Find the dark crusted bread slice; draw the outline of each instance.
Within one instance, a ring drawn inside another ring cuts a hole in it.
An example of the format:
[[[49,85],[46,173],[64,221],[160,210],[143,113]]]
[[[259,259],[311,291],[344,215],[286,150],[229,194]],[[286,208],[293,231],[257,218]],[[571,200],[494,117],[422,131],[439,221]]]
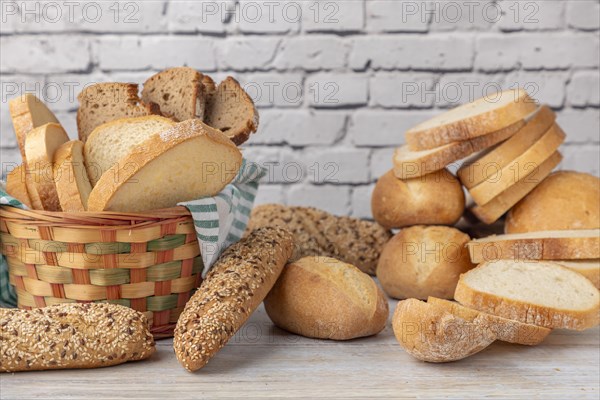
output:
[[[220,83],[216,91],[210,96],[206,107],[205,118],[205,122],[210,126],[220,130],[224,133],[237,145],[244,143],[248,138],[250,134],[256,132],[259,121],[259,117],[253,101],[236,80],[232,77],[228,77]]]
[[[146,104],[141,101],[138,96],[138,84],[109,82],[110,83],[99,83],[85,88],[78,96],[78,100],[80,105],[77,114],[77,124],[80,140],[85,143],[88,136],[96,127],[110,121],[121,118],[133,117],[137,117],[154,114],[160,114],[159,107],[155,104]]]
[[[153,103],[158,105],[162,114],[178,121],[183,121],[195,118],[203,119],[205,110],[206,98],[206,91],[203,81],[204,75],[193,69],[188,67],[177,67],[164,70],[150,77],[144,84],[142,92],[142,101],[148,104]]]

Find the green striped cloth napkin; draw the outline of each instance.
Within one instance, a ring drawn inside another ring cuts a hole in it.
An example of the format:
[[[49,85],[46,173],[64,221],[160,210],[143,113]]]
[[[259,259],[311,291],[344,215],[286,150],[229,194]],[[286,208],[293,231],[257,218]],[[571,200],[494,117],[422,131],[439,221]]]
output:
[[[191,212],[194,222],[201,253],[205,268],[203,272],[203,276],[218,258],[222,251],[241,238],[247,225],[258,188],[260,179],[265,175],[266,170],[257,164],[244,160],[239,172],[235,179],[220,192],[217,196],[179,203]],[[17,303],[14,287],[9,284],[8,266],[4,255],[0,255],[0,307],[15,307]],[[8,205],[20,208],[27,209],[21,202],[6,193],[5,183],[0,184],[0,205]]]

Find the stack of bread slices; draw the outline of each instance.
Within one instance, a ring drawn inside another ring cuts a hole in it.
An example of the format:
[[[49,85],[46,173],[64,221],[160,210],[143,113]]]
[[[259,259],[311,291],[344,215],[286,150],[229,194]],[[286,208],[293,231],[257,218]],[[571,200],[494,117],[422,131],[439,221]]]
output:
[[[252,100],[235,79],[228,77],[218,85],[208,76],[188,67],[178,67],[159,72],[145,81],[140,99],[137,84],[111,82],[88,85],[78,96],[77,126],[79,140],[72,140],[51,111],[35,96],[28,93],[9,101],[9,108],[24,163],[7,174],[7,192],[31,208],[49,211],[109,211],[134,212],[171,207],[179,202],[215,195],[234,179],[241,165],[242,156],[237,146],[245,142],[258,127],[258,114]]]

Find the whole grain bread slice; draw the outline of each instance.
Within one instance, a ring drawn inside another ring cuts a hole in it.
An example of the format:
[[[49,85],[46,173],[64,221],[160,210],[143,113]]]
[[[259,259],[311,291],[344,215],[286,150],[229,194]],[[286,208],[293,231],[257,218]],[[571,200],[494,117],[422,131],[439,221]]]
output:
[[[489,328],[496,334],[498,340],[516,344],[531,345],[535,345],[539,344],[551,333],[551,329],[504,318],[489,314],[473,309],[465,307],[456,302],[432,297],[428,297],[427,302],[442,308],[455,315],[467,321],[473,321],[480,318],[489,324]]]
[[[516,123],[536,111],[537,105],[524,89],[517,89],[500,92],[493,96],[487,96],[453,109],[422,123],[406,131],[406,141],[412,151],[432,149],[452,142],[466,140],[494,132]]]
[[[467,244],[472,262],[477,263],[495,260],[562,260],[595,259],[600,258],[600,228],[591,230],[572,230],[546,231],[489,236],[485,238],[473,240]]]
[[[60,203],[62,210],[68,212],[82,212],[87,210],[87,203],[92,187],[90,183],[84,163],[83,150],[83,142],[77,140],[73,140],[65,143],[58,148],[54,155],[54,180]]]
[[[122,158],[129,154],[130,150],[154,135],[172,127],[177,123],[170,119],[155,115],[130,118],[121,118],[101,125],[95,128],[88,137],[84,147],[84,151],[85,163],[90,181],[94,187],[104,172],[106,172]]]
[[[183,121],[195,118],[204,119],[207,91],[203,83],[203,79],[204,75],[192,68],[186,67],[176,67],[164,70],[152,76],[144,82],[142,93],[142,101],[148,104],[154,103],[158,105],[162,114],[178,121]]]
[[[124,83],[108,82],[106,83],[99,83],[86,87],[78,96],[78,100],[80,105],[77,114],[77,124],[80,140],[85,143],[89,134],[98,126],[111,121],[121,118],[145,116],[155,114],[160,114],[160,110],[157,104],[151,103],[147,104],[141,101],[138,96],[138,84]]]
[[[598,325],[600,313],[600,292],[590,281],[578,273],[554,263],[546,262],[498,260],[484,263],[461,276],[455,292],[455,299],[466,306],[501,317],[549,328],[584,330]]]
[[[506,140],[519,131],[526,123],[522,120],[498,131],[482,136],[462,141],[450,143],[434,149],[418,151],[411,151],[409,145],[404,145],[396,149],[393,160],[394,168],[393,166],[394,175],[400,179],[409,179],[419,177],[436,171],[444,168],[450,164],[466,157],[472,154],[486,149]]]
[[[209,98],[206,109],[205,122],[210,126],[220,130],[224,133],[237,145],[244,143],[249,138],[250,134],[256,132],[259,122],[259,116],[252,99],[234,78],[228,77],[221,82],[216,90]]]

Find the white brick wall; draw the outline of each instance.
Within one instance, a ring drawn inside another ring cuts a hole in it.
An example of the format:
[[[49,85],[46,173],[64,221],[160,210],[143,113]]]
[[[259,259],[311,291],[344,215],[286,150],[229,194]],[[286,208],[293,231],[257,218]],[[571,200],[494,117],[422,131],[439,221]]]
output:
[[[117,80],[141,83],[153,72],[169,66],[186,64],[221,79],[230,74],[238,78],[255,99],[261,114],[261,127],[244,149],[245,156],[269,166],[269,183],[264,184],[257,201],[313,205],[338,213],[370,217],[370,195],[376,178],[390,169],[394,146],[404,143],[404,130],[454,105],[503,88],[525,86],[535,97],[557,110],[560,123],[568,135],[561,168],[600,173],[600,129],[600,0],[517,1],[513,0],[442,1],[426,0],[287,0],[102,1],[66,2],[2,1],[0,29],[0,124],[2,164],[20,160],[7,111],[7,100],[24,90],[45,98],[73,137],[75,133],[76,94],[89,82]]]

